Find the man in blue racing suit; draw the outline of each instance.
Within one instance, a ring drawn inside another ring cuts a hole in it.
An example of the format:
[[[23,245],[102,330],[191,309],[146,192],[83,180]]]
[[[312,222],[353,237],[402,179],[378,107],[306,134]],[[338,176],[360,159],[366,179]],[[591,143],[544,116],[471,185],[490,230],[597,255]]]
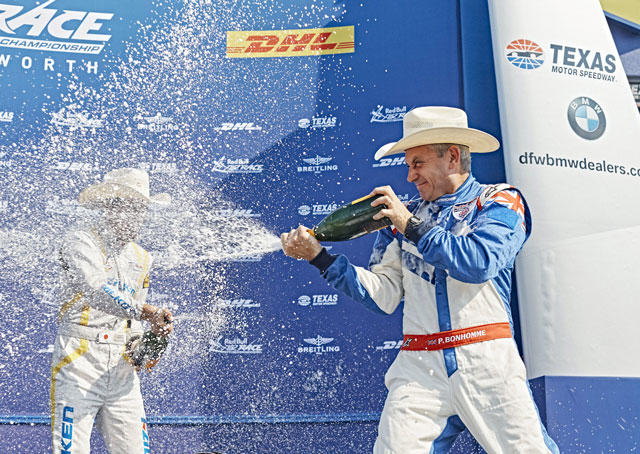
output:
[[[405,207],[389,186],[375,188],[371,194],[383,194],[371,205],[386,205],[375,218],[389,217],[394,225],[379,232],[368,269],[352,265],[344,255],[330,255],[303,226],[281,236],[284,253],[295,258],[309,260],[330,284],[373,311],[391,314],[404,298],[403,347],[384,377],[388,394],[381,417],[374,454],[435,454],[448,452],[460,432],[467,428],[488,454],[539,453],[560,453],[542,424],[528,386],[525,369],[512,336],[510,305],[511,276],[516,256],[531,232],[531,219],[527,205],[519,190],[506,184],[482,185],[470,174],[470,152],[491,152],[499,147],[498,141],[488,134],[468,127],[466,115],[462,110],[445,107],[419,107],[406,114],[403,121],[403,138],[398,142],[386,145],[376,153],[376,159],[395,153],[405,153],[409,181],[415,184],[421,199]]]

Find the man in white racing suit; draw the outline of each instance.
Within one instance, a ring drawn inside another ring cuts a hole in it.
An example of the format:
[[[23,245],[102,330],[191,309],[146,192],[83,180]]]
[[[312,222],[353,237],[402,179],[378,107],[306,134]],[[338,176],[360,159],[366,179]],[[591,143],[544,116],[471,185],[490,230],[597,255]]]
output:
[[[144,220],[148,203],[170,203],[168,194],[149,195],[149,176],[143,170],[123,168],[107,173],[102,181],[83,190],[78,199],[80,203],[102,210],[101,218],[93,228],[69,233],[60,251],[62,304],[58,315],[59,325],[52,358],[51,393],[51,422],[54,454],[89,453],[92,428],[95,421],[110,453],[144,454],[150,452],[146,422],[138,376],[126,353],[126,344],[133,336],[142,334],[141,320],[149,321],[155,334],[168,335],[172,329],[170,311],[146,304],[152,258],[146,251],[133,242]]]
[[[439,454],[449,452],[458,434],[467,428],[488,454],[558,454],[558,449],[542,424],[528,386],[525,369],[512,336],[510,304],[511,276],[516,256],[531,232],[531,219],[527,205],[519,190],[508,185],[480,185],[470,173],[471,152],[491,152],[500,147],[498,141],[487,133],[468,128],[465,111],[446,107],[420,107],[406,114],[403,121],[403,138],[378,150],[375,159],[395,153],[405,153],[409,181],[415,184],[421,199],[405,206],[389,186],[375,188],[371,194],[382,194],[371,205],[386,205],[373,219],[389,217],[394,226],[379,231],[368,269],[352,265],[344,255],[330,255],[303,226],[282,235],[283,251],[292,257],[308,260],[320,270],[329,283],[370,309],[380,313],[392,313],[404,298],[403,330],[404,336],[401,350],[384,378],[388,391],[374,448],[374,454]]]

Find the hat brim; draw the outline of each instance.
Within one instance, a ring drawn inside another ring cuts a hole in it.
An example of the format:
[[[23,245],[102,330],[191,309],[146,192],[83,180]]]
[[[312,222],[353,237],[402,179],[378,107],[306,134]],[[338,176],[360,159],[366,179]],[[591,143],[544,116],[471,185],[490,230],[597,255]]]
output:
[[[470,152],[475,153],[487,153],[497,150],[500,146],[498,140],[491,135],[482,131],[471,128],[444,127],[442,128],[435,128],[419,131],[404,138],[397,142],[392,142],[381,147],[375,154],[374,159],[378,160],[385,156],[402,153],[409,149],[417,146],[450,143],[465,145],[469,146]]]
[[[148,197],[132,188],[123,185],[111,183],[99,183],[88,187],[81,192],[78,197],[78,202],[82,204],[88,204],[100,202],[105,200],[117,198],[124,199],[144,200],[152,204],[163,205],[167,205],[171,203],[171,196],[166,193],[160,193]]]

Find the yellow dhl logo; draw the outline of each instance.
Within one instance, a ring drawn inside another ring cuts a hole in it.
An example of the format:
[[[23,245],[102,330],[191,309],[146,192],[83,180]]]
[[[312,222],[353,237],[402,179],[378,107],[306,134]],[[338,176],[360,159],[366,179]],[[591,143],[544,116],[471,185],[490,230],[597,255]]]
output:
[[[354,53],[354,26],[344,26],[342,27],[293,30],[249,31],[227,31],[227,57],[234,58],[277,57],[304,56],[349,53]]]

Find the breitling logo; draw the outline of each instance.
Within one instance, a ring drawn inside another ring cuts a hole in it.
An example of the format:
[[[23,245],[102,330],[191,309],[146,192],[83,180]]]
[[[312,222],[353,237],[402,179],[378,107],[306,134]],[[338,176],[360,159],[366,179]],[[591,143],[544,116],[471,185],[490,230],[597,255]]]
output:
[[[333,160],[333,157],[324,157],[317,155],[312,158],[305,158],[301,159],[308,165],[298,166],[297,168],[297,172],[302,173],[312,173],[317,174],[328,171],[337,171],[339,167],[335,164],[329,164],[329,162]]]
[[[336,338],[330,338],[317,335],[316,337],[303,339],[305,343],[312,345],[311,347],[305,346],[298,347],[298,353],[312,353],[316,354],[329,353],[336,353],[340,351],[340,347],[337,345],[326,345],[333,342]]]

